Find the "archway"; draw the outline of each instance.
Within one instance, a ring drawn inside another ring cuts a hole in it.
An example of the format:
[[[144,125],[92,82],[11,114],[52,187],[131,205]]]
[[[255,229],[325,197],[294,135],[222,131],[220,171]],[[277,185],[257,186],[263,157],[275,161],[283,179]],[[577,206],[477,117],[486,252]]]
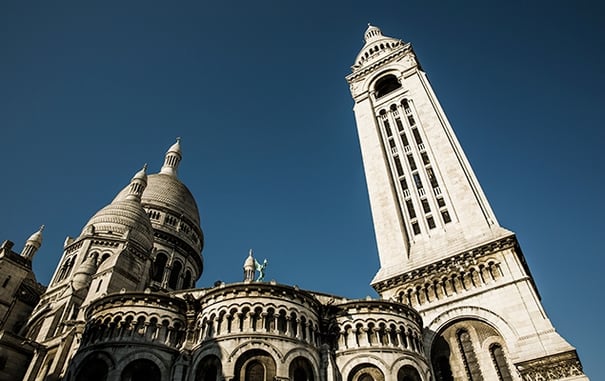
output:
[[[94,353],[86,358],[79,367],[79,368],[75,377],[75,381],[107,381],[108,374],[111,363],[107,360],[103,354],[99,353]]]
[[[121,381],[161,381],[161,372],[159,368],[153,361],[145,359],[139,359],[132,362],[126,366],[122,372]]]
[[[385,381],[384,375],[380,369],[374,365],[370,364],[361,364],[353,368],[347,378],[347,381]]]
[[[375,92],[377,99],[401,87],[401,84],[395,76],[390,74],[379,79],[376,83],[374,87]]]
[[[195,381],[216,381],[222,378],[222,365],[220,360],[217,356],[213,355],[208,355],[201,360],[197,368],[196,374]]]
[[[421,377],[417,369],[410,365],[405,365],[398,370],[397,381],[422,381]]]
[[[290,365],[289,372],[290,380],[295,381],[314,381],[314,373],[312,364],[309,360],[303,357],[297,357],[292,361]]]
[[[498,379],[502,381],[513,381],[510,371],[511,367],[506,358],[505,341],[496,329],[485,322],[473,319],[455,321],[445,327],[436,335],[431,348],[431,363],[436,381],[451,381],[459,379],[485,380]]]
[[[235,366],[235,374],[234,381],[273,381],[276,375],[276,364],[273,358],[266,352],[262,350],[255,349],[246,352],[237,359]]]

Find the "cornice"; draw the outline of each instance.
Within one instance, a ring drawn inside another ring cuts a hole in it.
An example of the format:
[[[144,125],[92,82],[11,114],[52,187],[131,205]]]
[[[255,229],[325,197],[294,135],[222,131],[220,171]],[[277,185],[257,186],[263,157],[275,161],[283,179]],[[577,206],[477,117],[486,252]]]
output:
[[[402,48],[391,53],[369,65],[358,69],[345,77],[347,82],[351,83],[362,78],[375,71],[379,68],[383,66],[404,56],[410,52],[412,52],[411,44],[408,43],[402,47]]]
[[[380,293],[385,290],[389,289],[423,279],[445,273],[462,268],[466,268],[475,263],[480,259],[490,254],[508,249],[517,245],[517,241],[516,236],[513,235],[497,240],[450,257],[412,270],[385,280],[377,282],[372,285],[375,290]]]

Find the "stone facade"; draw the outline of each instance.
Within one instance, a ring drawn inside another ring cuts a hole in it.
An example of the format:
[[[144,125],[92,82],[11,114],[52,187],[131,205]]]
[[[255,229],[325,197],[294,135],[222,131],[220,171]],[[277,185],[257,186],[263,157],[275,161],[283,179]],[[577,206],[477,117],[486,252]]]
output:
[[[556,333],[541,306],[537,290],[514,233],[500,227],[409,43],[383,36],[381,30],[371,25],[365,33],[366,41],[347,79],[352,93],[381,266],[372,283],[381,299],[353,300],[263,281],[262,266],[251,253],[245,258],[243,282],[198,289],[193,287],[202,274],[204,237],[196,201],[177,175],[182,156],[179,140],[168,149],[160,173],[148,174],[144,167],[112,201],[90,218],[76,238],[66,238],[63,254],[47,289],[35,282],[30,263],[42,241],[41,230],[30,237],[20,255],[12,251],[10,241],[0,247],[0,274],[11,274],[0,283],[0,380],[131,381],[258,381],[281,380],[303,381],[562,380],[586,379],[574,349]]]
[[[42,243],[42,228],[28,239],[21,253],[14,252],[12,249],[14,245],[12,241],[4,241],[0,247],[0,381],[10,381],[20,379],[33,355],[38,345],[34,342],[24,341],[22,335],[25,324],[46,288],[38,283],[32,270],[32,259]]]

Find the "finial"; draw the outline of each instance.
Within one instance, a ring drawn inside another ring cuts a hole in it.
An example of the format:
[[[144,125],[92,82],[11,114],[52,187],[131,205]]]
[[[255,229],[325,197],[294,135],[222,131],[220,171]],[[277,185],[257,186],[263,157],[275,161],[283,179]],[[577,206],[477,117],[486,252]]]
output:
[[[368,22],[367,24],[369,28],[370,27],[372,26],[371,23]]]
[[[44,228],[45,230],[45,226],[46,225],[42,224],[39,229],[39,232],[43,232]]]

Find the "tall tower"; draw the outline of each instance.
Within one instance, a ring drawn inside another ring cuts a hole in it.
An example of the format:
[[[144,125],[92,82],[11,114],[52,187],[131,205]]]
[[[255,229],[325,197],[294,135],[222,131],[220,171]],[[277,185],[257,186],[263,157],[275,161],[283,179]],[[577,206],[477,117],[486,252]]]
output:
[[[365,42],[347,78],[355,104],[354,108],[380,260],[380,268],[371,285],[386,299],[396,299],[417,309],[422,315],[425,326],[425,346],[436,380],[535,380],[586,379],[574,348],[556,333],[541,304],[538,292],[514,234],[500,226],[415,55],[410,43],[384,36],[379,28],[370,25],[364,35]]]

